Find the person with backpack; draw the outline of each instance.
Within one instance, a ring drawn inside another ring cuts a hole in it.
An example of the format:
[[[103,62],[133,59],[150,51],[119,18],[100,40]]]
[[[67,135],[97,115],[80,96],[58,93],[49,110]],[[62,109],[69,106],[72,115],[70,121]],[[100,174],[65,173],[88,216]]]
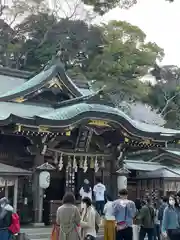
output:
[[[139,240],[144,240],[147,233],[148,237],[148,240],[153,240],[154,238],[155,219],[155,212],[153,206],[151,206],[151,200],[147,198],[146,203],[140,210],[137,216],[136,217],[137,221],[141,226],[139,234]]]
[[[13,208],[9,203],[8,199],[4,197],[0,199],[0,240],[7,240],[11,239],[11,236],[15,234],[19,233],[20,229],[19,218],[17,214],[13,212]]]

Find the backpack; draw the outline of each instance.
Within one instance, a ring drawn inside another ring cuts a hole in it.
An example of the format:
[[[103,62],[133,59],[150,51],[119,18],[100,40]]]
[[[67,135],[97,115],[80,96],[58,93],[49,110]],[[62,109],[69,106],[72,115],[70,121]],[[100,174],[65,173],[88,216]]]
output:
[[[17,213],[13,213],[11,217],[11,224],[8,229],[12,234],[16,234],[20,232],[20,224],[19,217]]]

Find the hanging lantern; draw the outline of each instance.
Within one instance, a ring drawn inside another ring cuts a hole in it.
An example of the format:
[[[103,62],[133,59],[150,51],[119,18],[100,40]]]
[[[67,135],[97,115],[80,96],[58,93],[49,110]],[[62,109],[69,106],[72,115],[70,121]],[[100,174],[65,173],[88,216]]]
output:
[[[59,162],[58,167],[60,171],[61,171],[63,167],[63,155],[61,153]]]
[[[98,172],[99,168],[99,166],[97,157],[96,155],[95,164],[95,168],[94,166],[95,172]]]
[[[39,186],[44,189],[47,189],[49,187],[50,183],[50,173],[48,171],[44,171],[40,173],[39,178]]]
[[[87,172],[88,168],[87,155],[85,158],[83,167],[84,173]]]
[[[58,163],[58,152],[55,152],[54,163],[56,166]]]
[[[74,155],[73,162],[73,168],[76,173],[78,169],[76,158]]]

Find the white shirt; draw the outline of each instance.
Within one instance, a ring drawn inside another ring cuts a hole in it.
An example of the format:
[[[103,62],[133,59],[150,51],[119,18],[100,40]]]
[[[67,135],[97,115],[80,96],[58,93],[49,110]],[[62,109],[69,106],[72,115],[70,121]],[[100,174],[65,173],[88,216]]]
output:
[[[95,185],[93,190],[96,202],[97,201],[104,201],[105,200],[104,196],[106,189],[105,185],[101,183],[99,183]]]
[[[88,193],[84,191],[84,189],[82,186],[79,193],[82,199],[85,197],[87,197],[91,199],[92,201],[92,190],[90,187],[90,191]]]
[[[115,220],[114,214],[113,211],[113,205],[112,207],[113,203],[112,201],[109,201],[105,204],[104,209],[105,219],[108,220]]]

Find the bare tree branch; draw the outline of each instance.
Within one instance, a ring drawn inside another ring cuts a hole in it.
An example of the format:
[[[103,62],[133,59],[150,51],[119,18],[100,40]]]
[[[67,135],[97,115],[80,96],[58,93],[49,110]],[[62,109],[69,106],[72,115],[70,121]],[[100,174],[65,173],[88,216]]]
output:
[[[172,109],[170,109],[170,110],[166,112],[163,116],[164,119],[168,114],[172,112],[176,112],[178,110]]]
[[[5,1],[1,0],[0,1],[0,18],[3,14],[3,13],[7,6],[6,7]]]
[[[163,109],[161,110],[160,115],[163,116],[169,105],[180,93],[179,91],[178,93],[177,93],[167,100],[165,105]]]

